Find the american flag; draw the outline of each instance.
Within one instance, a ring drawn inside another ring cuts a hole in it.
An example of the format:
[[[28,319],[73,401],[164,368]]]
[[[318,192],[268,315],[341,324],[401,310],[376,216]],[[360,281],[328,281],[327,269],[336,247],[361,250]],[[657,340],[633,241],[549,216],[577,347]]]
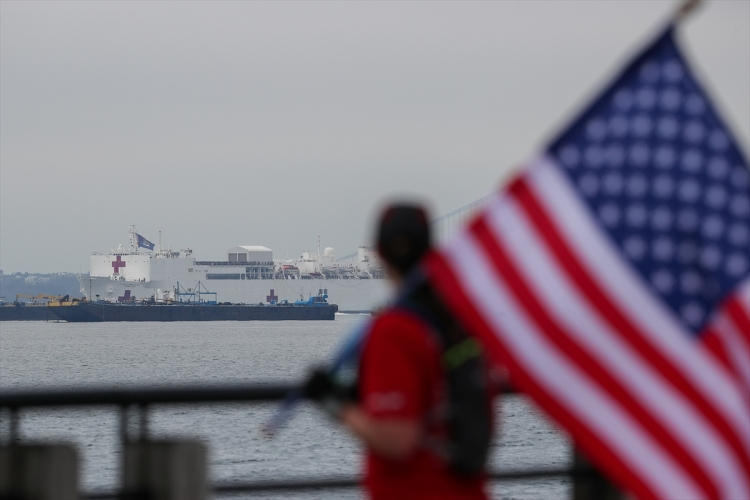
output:
[[[698,499],[703,498],[749,499],[750,491],[750,173],[747,163],[680,53],[670,26],[537,158],[495,198],[472,224],[425,263],[430,277],[460,318],[482,340],[493,359],[507,367],[514,382],[571,436],[577,447],[621,488],[640,498]]]

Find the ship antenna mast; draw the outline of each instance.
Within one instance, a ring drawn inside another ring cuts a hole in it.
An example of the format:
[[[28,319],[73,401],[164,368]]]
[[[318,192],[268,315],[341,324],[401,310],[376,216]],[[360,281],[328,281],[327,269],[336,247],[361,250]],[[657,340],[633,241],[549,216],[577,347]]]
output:
[[[135,225],[131,225],[130,228],[130,252],[134,252],[136,248],[135,239],[136,230]]]

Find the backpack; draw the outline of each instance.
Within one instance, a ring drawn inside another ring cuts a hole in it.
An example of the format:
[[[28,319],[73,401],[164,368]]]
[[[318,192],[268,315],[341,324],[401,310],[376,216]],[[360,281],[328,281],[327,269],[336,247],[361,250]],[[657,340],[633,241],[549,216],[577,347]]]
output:
[[[396,304],[396,308],[412,312],[429,325],[439,341],[447,395],[447,415],[448,439],[440,451],[446,458],[453,471],[463,476],[475,475],[484,471],[492,438],[492,410],[489,383],[487,379],[486,360],[480,344],[466,333],[430,286],[423,283],[413,289]]]

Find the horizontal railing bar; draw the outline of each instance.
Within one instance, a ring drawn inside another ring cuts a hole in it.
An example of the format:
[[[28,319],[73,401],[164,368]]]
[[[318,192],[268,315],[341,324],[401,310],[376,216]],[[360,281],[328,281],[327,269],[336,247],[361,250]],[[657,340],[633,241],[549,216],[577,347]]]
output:
[[[253,492],[268,491],[291,490],[298,490],[324,488],[346,488],[359,487],[362,482],[360,478],[329,478],[325,479],[309,479],[274,481],[257,481],[245,483],[228,483],[215,485],[211,488],[213,493]]]
[[[145,404],[180,403],[237,402],[246,401],[253,402],[276,401],[284,398],[296,386],[283,384],[272,384],[259,385],[168,387],[126,388],[49,389],[30,391],[8,391],[0,393],[0,407],[11,408],[50,406],[122,405]]]
[[[541,478],[568,476],[572,478],[587,476],[592,474],[592,469],[584,469],[567,468],[563,469],[553,469],[506,471],[496,471],[488,474],[488,477],[493,480],[499,481],[522,480]]]
[[[279,480],[227,483],[211,485],[211,492],[218,494],[227,493],[273,491],[317,489],[352,488],[361,486],[362,478],[341,477],[339,478]],[[592,474],[591,470],[568,468],[563,469],[555,469],[495,471],[488,474],[488,478],[493,481],[527,480],[531,479],[555,477],[578,477]],[[120,498],[133,497],[133,494],[126,494],[119,492],[93,492],[84,494],[82,498],[90,500],[101,500],[113,498]]]
[[[136,405],[186,403],[249,402],[268,402],[280,400],[297,387],[290,384],[256,384],[248,385],[152,387],[132,388],[101,388],[69,389],[69,388],[15,391],[11,390],[0,393],[0,408],[12,408],[54,406],[124,405]],[[513,393],[512,389],[505,387],[501,393],[506,394]]]
[[[214,485],[211,490],[215,493],[250,492],[296,489],[333,488],[345,488],[361,486],[362,480],[358,478],[329,478],[331,479],[307,480],[259,481],[244,483],[228,483]],[[496,471],[488,474],[488,478],[494,481],[525,480],[539,478],[570,476],[589,473],[586,471],[580,471],[567,468],[562,469],[525,470],[517,471]]]
[[[143,500],[144,495],[137,493],[129,493],[113,491],[111,492],[101,491],[103,492],[96,492],[82,493],[79,497],[80,499],[93,500],[106,500],[110,499],[127,500]]]

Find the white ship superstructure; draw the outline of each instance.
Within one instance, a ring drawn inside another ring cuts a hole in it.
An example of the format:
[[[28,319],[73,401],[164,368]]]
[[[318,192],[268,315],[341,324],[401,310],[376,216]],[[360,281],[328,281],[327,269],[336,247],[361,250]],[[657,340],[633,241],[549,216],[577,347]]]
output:
[[[107,254],[95,253],[90,256],[90,273],[88,278],[81,276],[81,291],[90,300],[104,300],[110,302],[141,300],[169,301],[204,300],[233,303],[256,304],[287,300],[291,302],[322,293],[328,293],[330,303],[338,304],[341,312],[367,312],[385,303],[390,293],[389,283],[374,252],[366,247],[360,247],[356,256],[349,261],[335,261],[333,248],[326,248],[323,253],[303,252],[299,259],[274,260],[272,249],[261,246],[236,246],[227,250],[225,261],[198,261],[189,249],[174,251],[156,245],[156,250],[140,250],[139,244],[143,241],[154,247],[136,233],[135,227],[130,228],[130,247],[126,249],[121,245]]]

